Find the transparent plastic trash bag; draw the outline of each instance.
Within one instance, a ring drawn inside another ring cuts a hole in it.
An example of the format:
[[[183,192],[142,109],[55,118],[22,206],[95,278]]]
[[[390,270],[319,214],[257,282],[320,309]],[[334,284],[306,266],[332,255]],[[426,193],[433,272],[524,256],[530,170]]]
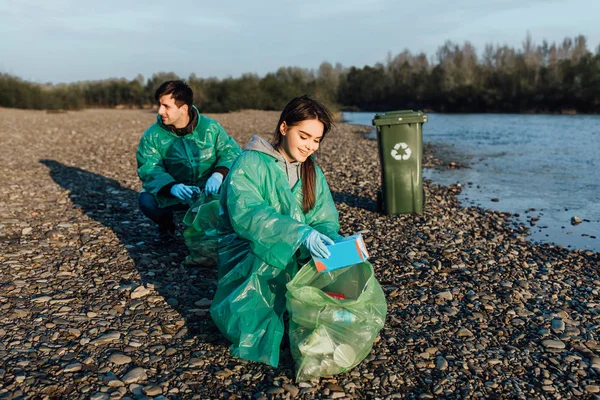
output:
[[[199,189],[194,187],[194,195],[189,202],[190,208],[182,219],[186,227],[183,233],[185,243],[189,251],[189,255],[185,258],[185,264],[190,265],[199,265],[205,267],[216,266],[218,245],[217,225],[219,218],[219,195],[207,195]]]
[[[313,261],[303,267],[287,285],[286,306],[290,316],[289,329],[291,352],[296,364],[296,381],[303,381],[344,372],[358,365],[370,352],[374,342],[385,322],[387,306],[383,291],[374,275],[372,265],[366,261],[346,268],[324,273],[318,272]]]

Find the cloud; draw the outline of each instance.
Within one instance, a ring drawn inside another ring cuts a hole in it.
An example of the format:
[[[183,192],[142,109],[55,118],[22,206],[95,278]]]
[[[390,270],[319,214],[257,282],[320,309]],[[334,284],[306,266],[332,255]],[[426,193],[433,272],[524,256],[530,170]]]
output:
[[[6,14],[7,18],[3,25],[23,28],[22,22],[26,22],[27,30],[41,32],[60,31],[89,34],[100,33],[104,34],[108,31],[152,34],[156,37],[162,35],[175,34],[179,31],[190,28],[225,29],[233,29],[236,25],[234,21],[225,15],[214,15],[204,12],[200,13],[191,11],[196,9],[192,4],[182,3],[173,3],[173,6],[165,8],[164,2],[133,2],[110,0],[99,2],[64,0],[43,1],[39,0],[19,0],[8,4],[3,2],[0,6],[0,14]]]
[[[587,35],[592,49],[599,41],[594,17],[600,12],[600,3],[595,0],[448,0],[423,0],[414,4],[394,0],[264,0],[253,2],[242,0],[222,0],[207,2],[185,0],[169,3],[162,0],[0,0],[0,21],[5,39],[0,44],[0,53],[11,55],[0,59],[0,71],[13,73],[28,79],[50,81],[123,76],[133,77],[140,72],[146,76],[161,70],[175,71],[183,75],[193,72],[200,76],[236,76],[244,72],[270,73],[281,66],[300,66],[315,69],[322,61],[339,62],[346,66],[363,66],[385,61],[387,53],[394,55],[407,49],[413,53],[425,52],[430,57],[448,40],[458,44],[469,41],[480,51],[489,43],[507,44],[518,48],[529,30],[535,42],[545,39],[551,41],[578,34]]]

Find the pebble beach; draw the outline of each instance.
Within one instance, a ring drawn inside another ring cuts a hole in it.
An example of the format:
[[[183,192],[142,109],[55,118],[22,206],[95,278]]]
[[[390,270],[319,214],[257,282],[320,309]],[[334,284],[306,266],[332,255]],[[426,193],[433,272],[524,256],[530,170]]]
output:
[[[355,368],[345,373],[309,382],[296,382],[294,363],[288,353],[277,368],[230,357],[227,343],[207,314],[216,286],[217,270],[183,265],[187,251],[181,235],[167,246],[156,243],[154,225],[139,212],[136,199],[141,186],[136,171],[135,151],[143,131],[156,120],[156,113],[146,110],[92,110],[58,113],[0,108],[0,283],[0,399],[474,399],[600,399],[600,253],[547,244],[537,245],[527,241],[528,228],[508,213],[459,205],[456,195],[462,191],[459,185],[442,186],[425,181],[426,203],[423,215],[386,216],[377,212],[376,198],[381,179],[376,141],[363,138],[370,128],[339,123],[324,141],[317,161],[324,171],[340,213],[341,235],[363,233],[376,274],[388,301],[388,317],[370,355]],[[243,148],[254,134],[270,139],[280,113],[252,110],[212,115]],[[424,167],[445,167],[434,147],[425,146]],[[452,160],[453,167],[460,167],[462,160]]]

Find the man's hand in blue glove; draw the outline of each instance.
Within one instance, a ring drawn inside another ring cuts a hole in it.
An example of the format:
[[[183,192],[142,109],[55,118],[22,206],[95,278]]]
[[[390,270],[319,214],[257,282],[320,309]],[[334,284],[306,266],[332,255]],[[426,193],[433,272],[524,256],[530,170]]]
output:
[[[218,172],[214,172],[208,180],[207,180],[205,188],[205,194],[210,195],[218,193],[221,185],[223,181],[223,176],[222,174]]]
[[[327,249],[326,244],[333,245],[334,241],[325,235],[322,234],[315,230],[313,230],[306,238],[303,243],[310,252],[314,257],[324,258],[328,258],[330,255],[330,251]]]
[[[192,186],[188,186],[183,184],[176,184],[171,187],[170,192],[173,196],[179,199],[179,200],[186,201],[192,198],[194,190]]]

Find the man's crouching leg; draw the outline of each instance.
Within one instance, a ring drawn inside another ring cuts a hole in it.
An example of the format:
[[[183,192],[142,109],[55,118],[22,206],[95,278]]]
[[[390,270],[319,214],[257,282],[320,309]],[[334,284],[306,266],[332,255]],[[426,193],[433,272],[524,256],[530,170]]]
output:
[[[139,206],[143,214],[158,225],[158,231],[157,240],[162,242],[174,239],[176,227],[174,220],[174,215],[171,207],[159,208],[155,197],[151,194],[143,191],[139,196]]]

